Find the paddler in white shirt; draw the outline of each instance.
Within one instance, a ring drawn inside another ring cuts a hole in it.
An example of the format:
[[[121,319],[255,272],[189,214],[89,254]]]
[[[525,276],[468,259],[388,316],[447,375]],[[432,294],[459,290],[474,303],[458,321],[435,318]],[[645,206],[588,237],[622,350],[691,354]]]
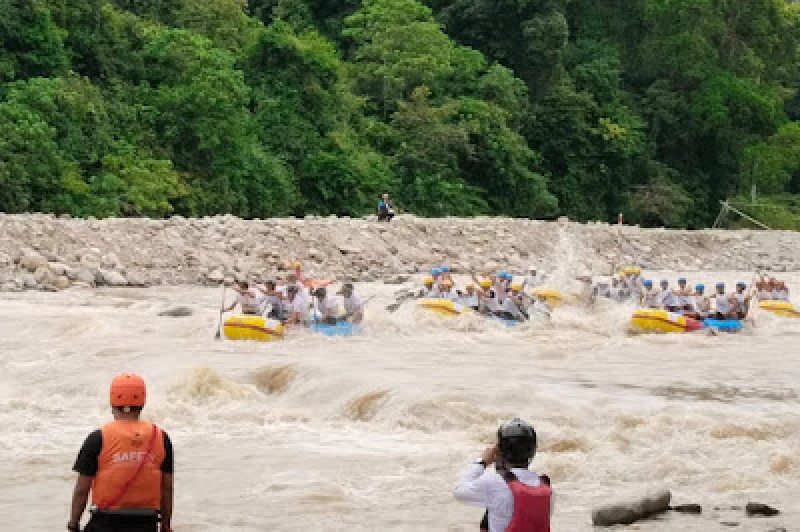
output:
[[[239,281],[234,289],[237,294],[236,300],[224,311],[227,312],[231,311],[239,304],[242,314],[251,315],[260,315],[262,310],[264,299],[257,290],[250,287],[248,281]]]
[[[452,290],[453,286],[452,280],[448,279],[443,279],[440,283],[440,292],[438,298],[454,302],[458,302],[459,297],[457,293]]]
[[[475,285],[472,283],[468,283],[465,288],[465,293],[461,294],[460,303],[466,307],[476,311],[478,310],[480,301],[478,293],[475,290]]]
[[[725,284],[719,281],[716,285],[716,293],[712,296],[715,301],[715,318],[720,320],[735,319],[737,316],[735,299],[729,295],[725,293]]]
[[[699,284],[695,286],[695,292],[692,297],[694,309],[695,318],[699,320],[704,320],[708,318],[711,312],[711,301],[705,294],[705,288],[703,284]]]
[[[423,287],[418,294],[418,298],[433,299],[438,297],[438,290],[434,287],[435,281],[431,275],[427,277],[423,278]]]
[[[739,320],[745,319],[747,316],[750,304],[751,296],[746,293],[747,287],[746,283],[742,282],[738,282],[736,286],[736,292],[732,295],[736,302],[736,313]]]
[[[308,302],[306,298],[302,296],[298,287],[293,285],[287,288],[287,298],[285,304],[287,308],[288,316],[286,320],[288,324],[292,324],[307,325],[310,320],[310,311]]]
[[[357,324],[362,322],[364,314],[363,304],[361,298],[356,294],[352,283],[345,283],[337,294],[343,296],[343,304],[345,311],[345,318],[348,322]]]
[[[680,278],[678,281],[678,288],[674,291],[675,301],[675,305],[680,313],[691,312],[692,310],[691,292],[687,285],[687,278]]]
[[[317,289],[315,293],[318,311],[320,316],[319,322],[328,325],[334,325],[338,322],[339,314],[339,304],[336,299],[328,296],[326,289],[321,287]]]
[[[660,301],[661,294],[653,288],[653,281],[648,279],[643,282],[644,290],[641,296],[641,303],[642,307],[654,309],[661,308]]]
[[[664,309],[670,312],[674,312],[677,310],[676,299],[673,293],[669,288],[669,282],[665,279],[660,282],[661,290],[659,296],[659,306]]]

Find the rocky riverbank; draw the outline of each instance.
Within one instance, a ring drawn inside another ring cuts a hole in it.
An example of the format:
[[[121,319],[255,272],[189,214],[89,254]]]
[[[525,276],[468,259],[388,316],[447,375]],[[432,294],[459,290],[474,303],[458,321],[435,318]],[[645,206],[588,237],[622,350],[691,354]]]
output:
[[[175,217],[165,220],[137,219],[81,220],[37,214],[0,215],[0,290],[59,290],[74,286],[142,286],[162,284],[215,284],[237,278],[264,278],[283,268],[286,260],[302,260],[306,271],[318,278],[373,280],[421,272],[446,263],[456,271],[491,271],[501,267],[520,272],[532,266],[551,271],[569,263],[577,274],[608,274],[613,265],[638,264],[647,269],[687,271],[753,270],[792,271],[800,269],[800,233],[773,231],[679,231],[598,224],[581,224],[565,221],[551,222],[497,218],[431,219],[402,216],[387,224],[370,219],[327,218],[244,220],[229,216],[194,219]]]

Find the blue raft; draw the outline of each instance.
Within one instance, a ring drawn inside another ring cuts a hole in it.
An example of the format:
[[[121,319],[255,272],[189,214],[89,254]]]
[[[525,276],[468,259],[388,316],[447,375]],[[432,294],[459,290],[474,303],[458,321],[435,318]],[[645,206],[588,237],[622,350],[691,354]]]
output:
[[[358,324],[353,324],[346,321],[340,321],[335,324],[312,323],[309,327],[312,331],[328,336],[350,336],[357,334],[361,331],[361,326]]]
[[[741,331],[742,327],[742,321],[730,319],[726,320],[707,319],[703,321],[705,328],[708,328],[724,332],[737,332]]]

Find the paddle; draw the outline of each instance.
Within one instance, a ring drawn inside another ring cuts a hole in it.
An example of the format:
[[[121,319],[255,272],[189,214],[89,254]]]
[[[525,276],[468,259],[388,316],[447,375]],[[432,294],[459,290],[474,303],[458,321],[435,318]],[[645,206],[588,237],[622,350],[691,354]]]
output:
[[[222,285],[222,300],[220,308],[219,313],[218,321],[215,334],[214,339],[217,340],[221,339],[222,335],[223,320],[223,316],[225,304],[226,290],[224,283]]]

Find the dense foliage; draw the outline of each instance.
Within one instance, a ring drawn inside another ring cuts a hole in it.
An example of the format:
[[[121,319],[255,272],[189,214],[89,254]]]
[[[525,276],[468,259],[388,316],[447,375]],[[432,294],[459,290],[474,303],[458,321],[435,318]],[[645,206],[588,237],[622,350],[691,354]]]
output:
[[[609,220],[622,211],[629,221],[652,225],[702,227],[715,219],[719,199],[749,195],[753,188],[769,196],[758,203],[769,213],[769,197],[780,198],[788,213],[800,188],[800,140],[797,56],[800,17],[794,4],[783,0],[253,0],[0,0],[0,212],[46,211],[80,216],[201,215],[227,212],[253,218],[308,213],[359,215],[374,211],[379,194],[390,190],[401,209],[430,216],[479,214]]]

